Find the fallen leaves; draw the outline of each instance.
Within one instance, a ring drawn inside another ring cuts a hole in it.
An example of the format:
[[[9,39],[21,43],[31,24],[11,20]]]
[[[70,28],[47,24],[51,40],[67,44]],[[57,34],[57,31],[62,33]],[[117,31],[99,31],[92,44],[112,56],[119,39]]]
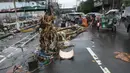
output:
[[[116,54],[115,58],[118,59],[119,59],[126,62],[130,62],[130,54],[123,52],[114,52],[115,56]]]

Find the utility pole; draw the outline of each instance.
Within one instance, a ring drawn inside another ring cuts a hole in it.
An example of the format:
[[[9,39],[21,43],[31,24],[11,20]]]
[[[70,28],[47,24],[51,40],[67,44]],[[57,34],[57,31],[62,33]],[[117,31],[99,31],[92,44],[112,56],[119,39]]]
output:
[[[114,5],[115,1],[116,0],[113,0],[113,4],[112,8],[114,9],[115,3]]]
[[[14,7],[15,11],[16,19],[17,17],[17,15],[16,4],[15,0],[13,0]]]
[[[104,0],[102,0],[102,11],[104,14]]]
[[[19,21],[18,18],[16,6],[16,0],[13,0],[14,7],[15,11],[16,19],[16,26],[17,30],[20,30],[20,26],[18,22]]]
[[[76,0],[76,12],[78,9],[78,1],[80,0]]]
[[[83,0],[76,0],[76,11],[78,11],[78,2],[83,2]]]

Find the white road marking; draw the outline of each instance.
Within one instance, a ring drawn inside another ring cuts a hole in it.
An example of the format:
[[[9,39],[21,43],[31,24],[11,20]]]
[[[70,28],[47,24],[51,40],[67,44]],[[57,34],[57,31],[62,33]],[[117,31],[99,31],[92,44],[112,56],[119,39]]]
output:
[[[91,49],[91,48],[88,47],[86,48],[93,58],[97,63],[103,72],[104,73],[111,73],[107,67],[104,67],[101,61],[98,57]]]
[[[11,45],[11,46],[15,46],[16,43],[18,43],[24,40],[30,36],[30,34],[28,35],[15,43],[15,44]]]
[[[11,53],[7,55],[7,57],[2,56],[4,55],[0,55],[0,57],[3,57],[2,61],[1,59],[0,62],[1,63],[7,59],[8,58],[12,56],[13,55],[15,54],[12,52]],[[15,44],[20,42],[29,37],[29,35],[27,36],[22,39],[18,41],[14,44],[7,48],[13,48],[11,47],[15,46]],[[37,34],[35,35],[26,42],[24,42],[26,43],[21,45],[23,46],[32,39],[36,37],[37,36],[39,35]],[[15,48],[15,51],[19,50],[17,49],[19,48]],[[7,50],[9,49],[5,49],[3,50]]]
[[[6,61],[6,57],[4,58],[1,60],[0,61],[1,64],[5,59]]]
[[[5,57],[2,55],[0,55],[0,57]]]
[[[0,63],[1,63],[7,59],[7,57],[12,57],[10,56],[14,54],[12,53],[11,53],[6,57],[4,57],[1,61],[0,59]]]
[[[10,57],[13,55],[14,55],[14,53],[10,53],[7,57],[9,58]]]
[[[38,36],[38,33],[31,38],[21,45],[21,47],[25,46],[25,45],[37,36]]]

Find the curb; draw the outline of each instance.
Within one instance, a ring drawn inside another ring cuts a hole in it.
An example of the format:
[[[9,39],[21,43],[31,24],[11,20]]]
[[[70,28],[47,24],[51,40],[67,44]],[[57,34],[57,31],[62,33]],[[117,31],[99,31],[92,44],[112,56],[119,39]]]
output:
[[[0,40],[12,35],[14,35],[10,33],[2,36],[0,36]]]

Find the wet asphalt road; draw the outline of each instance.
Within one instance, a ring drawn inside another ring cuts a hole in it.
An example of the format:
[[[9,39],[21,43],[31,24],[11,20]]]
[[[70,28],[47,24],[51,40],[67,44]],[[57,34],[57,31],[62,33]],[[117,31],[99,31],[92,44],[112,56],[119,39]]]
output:
[[[74,61],[69,60],[65,60],[61,61],[58,60],[50,65],[44,69],[44,73],[129,73],[130,63],[127,63],[120,60],[116,59],[115,58],[114,52],[120,51],[121,52],[126,52],[130,53],[130,42],[129,38],[127,34],[123,28],[117,30],[117,33],[113,33],[110,31],[101,31],[99,32],[95,30],[91,29],[81,34],[75,39],[71,42],[76,45],[75,46],[74,50],[75,52]],[[94,59],[91,54],[86,48],[90,48],[96,55],[98,57],[98,61],[99,61],[103,64],[101,65],[100,65],[94,61]],[[42,73],[42,72],[43,71],[39,72]],[[102,71],[105,70],[107,71]]]
[[[75,53],[74,60],[63,60],[61,61],[57,60],[39,71],[35,72],[38,73],[73,73],[129,73],[130,63],[127,63],[120,60],[116,59],[115,58],[114,52],[119,51],[123,52],[127,52],[130,53],[130,41],[128,36],[125,30],[120,30],[122,29],[117,30],[117,33],[113,33],[110,31],[103,31],[99,32],[95,30],[91,29],[88,29],[87,31],[79,35],[79,36],[70,42],[75,45],[74,49]],[[38,37],[26,46],[25,47],[27,51],[24,53],[28,54],[35,49],[36,45],[40,42],[38,42],[39,38]],[[92,52],[91,52],[86,48],[90,48],[98,58],[98,62],[99,61],[103,64],[99,65],[97,61],[96,63],[97,60],[93,60],[95,59],[92,57]],[[18,62],[23,60],[20,53],[16,56],[20,59],[15,60],[15,62]],[[8,63],[12,61],[7,61],[7,60],[2,63],[0,63],[0,67],[5,64],[10,64]],[[1,70],[0,73],[6,73],[4,72],[8,69],[4,70]],[[105,70],[106,70],[106,67],[110,72],[102,71]],[[10,60],[12,59],[7,59]]]
[[[14,35],[8,37],[4,39],[0,40],[0,49],[1,51],[6,48],[10,46],[23,38],[28,35],[29,35],[30,32],[26,33],[18,33]]]
[[[30,34],[30,32],[26,33],[18,33],[12,36],[10,36],[7,38],[0,40],[0,51],[1,49],[0,54],[0,73],[6,73],[7,70],[8,68],[8,67],[19,64],[22,62],[25,62],[23,60],[23,54],[21,49],[13,47],[14,48],[7,48],[9,47],[17,42]],[[25,55],[30,53],[27,53],[31,51],[32,50],[28,50],[28,52],[26,48],[25,46],[24,51],[27,51],[27,52],[25,52],[24,56]],[[7,68],[7,69],[6,69],[3,68]],[[5,50],[6,49],[8,50]],[[2,61],[3,60],[5,61]]]

